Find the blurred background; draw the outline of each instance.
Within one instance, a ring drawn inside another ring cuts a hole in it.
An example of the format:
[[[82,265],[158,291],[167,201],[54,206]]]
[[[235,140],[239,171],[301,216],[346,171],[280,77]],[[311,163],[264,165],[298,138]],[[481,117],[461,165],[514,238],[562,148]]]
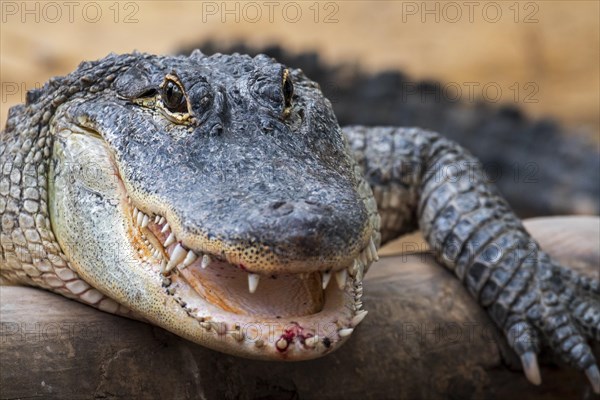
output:
[[[492,179],[521,216],[600,213],[600,137],[600,3],[596,1],[433,2],[411,1],[267,1],[263,2],[213,1],[154,1],[40,2],[2,1],[0,78],[2,83],[1,122],[4,126],[9,107],[24,101],[26,90],[40,86],[52,76],[70,73],[81,61],[100,58],[111,52],[187,53],[197,47],[206,53],[236,51],[267,52],[290,66],[303,68],[308,76],[319,82],[332,102],[341,124],[415,125],[437,130],[463,144],[482,160]]]

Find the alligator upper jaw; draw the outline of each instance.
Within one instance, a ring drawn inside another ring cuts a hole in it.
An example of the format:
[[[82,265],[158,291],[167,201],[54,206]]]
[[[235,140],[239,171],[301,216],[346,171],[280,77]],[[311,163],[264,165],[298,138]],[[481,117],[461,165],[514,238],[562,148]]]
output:
[[[138,209],[128,197],[126,212],[130,214],[132,243],[136,247],[142,263],[149,264],[161,281],[166,295],[172,297],[192,319],[197,320],[199,330],[235,347],[230,353],[256,358],[297,360],[314,358],[331,351],[348,338],[367,313],[362,307],[362,285],[363,271],[378,256],[372,240],[355,260],[349,264],[326,270],[304,273],[268,275],[248,272],[241,266],[229,263],[222,255],[187,248],[177,239],[165,217],[158,215],[148,215]]]

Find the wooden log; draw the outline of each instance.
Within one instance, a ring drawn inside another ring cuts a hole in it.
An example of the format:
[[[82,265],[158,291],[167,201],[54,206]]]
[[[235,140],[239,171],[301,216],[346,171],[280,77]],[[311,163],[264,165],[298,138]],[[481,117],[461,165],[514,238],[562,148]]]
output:
[[[1,399],[31,398],[60,399],[100,398],[105,399],[159,398],[188,399],[383,399],[387,398],[402,399],[502,399],[514,397],[521,399],[557,399],[594,398],[582,374],[542,359],[543,384],[537,388],[526,381],[515,358],[487,317],[452,275],[438,265],[427,255],[401,255],[382,258],[370,271],[365,281],[365,307],[371,312],[346,345],[333,354],[317,360],[296,363],[264,362],[237,358],[212,351],[179,338],[157,327],[104,313],[81,304],[41,290],[21,287],[1,287],[0,394]],[[547,218],[528,221],[528,227],[547,249],[563,262],[594,274],[600,274],[600,218]]]

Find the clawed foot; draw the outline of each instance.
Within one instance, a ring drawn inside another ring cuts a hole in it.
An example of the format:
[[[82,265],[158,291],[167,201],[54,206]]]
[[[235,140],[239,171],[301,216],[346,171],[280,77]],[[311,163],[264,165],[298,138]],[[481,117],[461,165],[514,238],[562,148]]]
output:
[[[546,254],[540,252],[536,262],[524,261],[515,276],[528,282],[520,292],[509,284],[489,310],[492,317],[503,328],[509,344],[520,357],[527,380],[538,386],[542,381],[537,359],[541,345],[545,344],[564,362],[584,372],[589,380],[595,393],[600,394],[600,371],[591,348],[588,344],[590,340],[600,342],[600,280],[587,277],[554,263]]]

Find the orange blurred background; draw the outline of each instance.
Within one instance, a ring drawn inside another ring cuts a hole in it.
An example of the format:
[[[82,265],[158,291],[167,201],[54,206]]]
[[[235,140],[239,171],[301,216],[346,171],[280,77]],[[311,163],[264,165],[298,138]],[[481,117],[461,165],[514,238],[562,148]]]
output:
[[[2,23],[0,28],[2,96],[0,122],[4,126],[9,106],[23,101],[26,90],[42,84],[50,77],[71,72],[81,60],[101,58],[110,52],[120,53],[135,50],[158,53],[172,53],[185,46],[200,44],[209,39],[226,43],[241,41],[257,46],[278,43],[290,51],[317,50],[326,61],[356,63],[366,70],[401,69],[415,79],[432,78],[461,87],[463,100],[469,95],[499,102],[516,103],[534,116],[551,116],[594,137],[598,137],[600,100],[599,74],[600,68],[600,1],[415,2],[411,1],[309,1],[275,2],[148,1],[44,2],[1,1]]]

